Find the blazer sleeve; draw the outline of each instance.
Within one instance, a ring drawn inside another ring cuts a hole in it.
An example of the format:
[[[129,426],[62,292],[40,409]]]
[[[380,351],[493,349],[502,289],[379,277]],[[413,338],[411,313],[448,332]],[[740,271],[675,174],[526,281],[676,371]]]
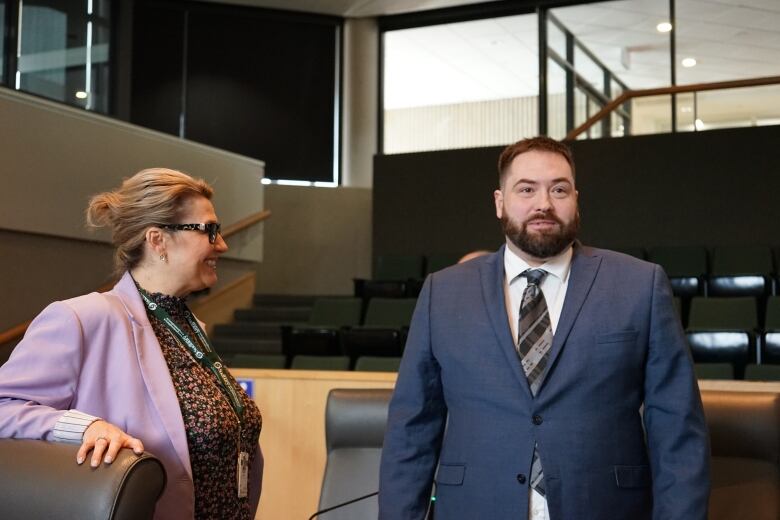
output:
[[[709,475],[710,454],[708,436],[700,395],[686,339],[673,306],[671,287],[665,274],[659,266],[655,266],[651,309],[649,346],[645,380],[644,418],[653,482],[653,520],[706,520],[710,486]]]
[[[24,337],[14,350],[10,358],[0,369],[0,437],[55,440],[54,426],[71,405],[76,389],[82,360],[83,336],[81,324],[75,312],[65,302],[55,302],[47,307],[30,325]]]
[[[447,413],[444,401],[439,365],[433,353],[431,337],[430,309],[433,286],[433,277],[429,277],[424,284],[414,313],[395,388],[390,404],[381,460],[378,504],[380,520],[412,520],[425,518],[430,500],[433,477],[438,460]]]

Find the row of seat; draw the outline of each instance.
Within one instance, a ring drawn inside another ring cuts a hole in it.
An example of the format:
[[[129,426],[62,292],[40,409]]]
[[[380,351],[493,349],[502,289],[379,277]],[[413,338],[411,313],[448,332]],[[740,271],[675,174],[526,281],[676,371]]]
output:
[[[737,375],[731,363],[695,363],[694,368],[697,379],[735,380]],[[765,365],[749,364],[745,367],[743,379],[747,381],[780,381],[780,365]]]
[[[647,249],[640,247],[613,248],[618,251],[661,265],[670,279],[675,295],[685,298],[699,295],[724,296],[765,296],[778,293],[780,286],[780,247],[774,248],[767,246],[717,246],[710,249],[703,246],[659,246]],[[457,255],[378,255],[372,279],[354,279],[354,296],[366,299],[373,297],[415,297],[419,294],[424,276],[453,264],[457,261]]]
[[[668,247],[655,247],[646,251],[642,248],[624,248],[620,251],[661,265],[669,277],[676,295],[683,297],[690,297],[698,295],[723,296],[764,296],[777,293],[777,275],[780,271],[780,248],[773,249],[767,246],[726,246],[714,247],[711,251],[702,246],[672,246]]]
[[[694,361],[700,363],[730,363],[733,367],[737,379],[742,379],[747,365],[751,363],[766,364],[780,364],[780,296],[767,299],[765,316],[761,320],[757,312],[756,299],[744,297],[734,298],[693,298],[686,331],[686,335]]]
[[[345,355],[354,360],[361,356],[400,356],[403,350],[409,325],[416,303],[414,298],[371,298],[366,307],[365,316],[362,317],[363,301],[359,298],[320,298],[315,301],[307,323],[303,325],[289,326],[282,326],[282,354],[289,357],[301,355],[326,356]]]
[[[284,355],[264,354],[238,354],[226,362],[232,368],[275,369],[318,370],[325,370],[348,371],[346,370],[381,372],[397,372],[400,365],[401,357],[360,356],[354,359],[347,356],[321,356],[297,355],[290,358]]]

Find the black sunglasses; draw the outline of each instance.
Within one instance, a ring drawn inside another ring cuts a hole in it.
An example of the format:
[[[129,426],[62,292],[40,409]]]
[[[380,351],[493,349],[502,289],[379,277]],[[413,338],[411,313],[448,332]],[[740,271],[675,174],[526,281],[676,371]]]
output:
[[[188,230],[199,231],[204,233],[208,233],[209,243],[214,244],[219,233],[220,235],[221,223],[194,223],[192,224],[161,224],[157,227],[174,230]]]

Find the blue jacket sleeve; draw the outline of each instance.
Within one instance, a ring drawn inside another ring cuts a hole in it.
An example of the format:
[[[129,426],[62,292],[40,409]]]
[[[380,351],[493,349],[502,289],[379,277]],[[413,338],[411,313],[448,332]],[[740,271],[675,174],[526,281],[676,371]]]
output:
[[[440,367],[435,357],[431,333],[431,320],[430,311],[433,286],[433,275],[425,281],[414,313],[394,393],[389,408],[388,423],[384,441],[380,473],[379,500],[379,518],[383,520],[412,520],[425,518],[429,503],[433,479],[439,455],[447,413],[440,374]]]
[[[653,482],[653,520],[706,520],[710,486],[709,475],[709,463],[710,455],[708,435],[699,392],[686,339],[673,306],[671,289],[667,278],[660,266],[655,266],[653,298],[651,309],[649,346],[645,380],[644,418]]]

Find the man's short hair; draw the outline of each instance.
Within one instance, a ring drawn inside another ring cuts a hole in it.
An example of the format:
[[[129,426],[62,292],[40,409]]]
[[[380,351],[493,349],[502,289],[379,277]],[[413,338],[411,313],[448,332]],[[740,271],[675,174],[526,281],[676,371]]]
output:
[[[526,138],[508,146],[503,150],[499,158],[498,164],[499,178],[499,186],[502,186],[503,181],[507,171],[511,163],[517,156],[530,151],[540,151],[554,153],[563,157],[569,165],[574,176],[575,169],[573,155],[569,147],[562,142],[545,136],[539,136],[531,138]]]

